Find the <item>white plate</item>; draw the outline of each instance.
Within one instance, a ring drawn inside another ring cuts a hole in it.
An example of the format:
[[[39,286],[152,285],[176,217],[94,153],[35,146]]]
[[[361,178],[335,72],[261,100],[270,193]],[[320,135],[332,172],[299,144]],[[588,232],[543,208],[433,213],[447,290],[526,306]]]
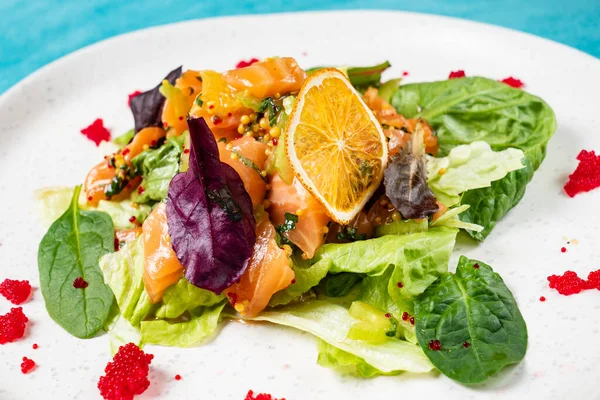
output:
[[[449,18],[406,13],[357,11],[254,16],[193,21],[145,30],[111,39],[77,52],[51,64],[19,83],[0,98],[0,256],[0,278],[28,279],[38,287],[36,255],[38,243],[44,233],[34,213],[33,190],[43,186],[78,184],[100,157],[100,151],[78,131],[100,116],[115,135],[129,129],[133,123],[127,104],[127,93],[152,87],[173,67],[222,70],[232,68],[239,59],[277,55],[295,56],[304,67],[327,64],[367,65],[389,59],[394,67],[385,77],[399,76],[409,70],[408,82],[445,79],[451,70],[464,69],[467,74],[501,78],[512,75],[523,80],[531,92],[544,98],[555,109],[559,128],[548,147],[548,154],[521,203],[500,223],[488,240],[477,247],[461,245],[455,250],[488,262],[501,274],[516,297],[528,325],[530,341],[526,360],[475,390],[438,375],[406,375],[365,380],[343,377],[317,365],[314,339],[309,335],[265,325],[227,324],[214,341],[203,347],[183,349],[147,347],[154,355],[150,388],[140,399],[243,399],[248,389],[267,392],[289,400],[409,397],[458,399],[483,398],[598,399],[600,292],[591,291],[565,298],[548,288],[546,276],[572,269],[583,275],[600,267],[600,218],[597,213],[600,190],[569,199],[561,188],[577,164],[575,158],[581,149],[600,149],[599,60],[559,44],[511,30]],[[38,289],[33,300],[22,307],[31,321],[25,340],[0,346],[0,399],[100,399],[96,383],[110,357],[107,336],[85,341],[72,338],[48,317]],[[22,356],[32,357],[39,365],[33,373],[22,375],[19,366]],[[568,253],[559,252],[567,239],[579,239],[579,245],[568,245]],[[8,312],[10,304],[0,297],[0,313]],[[175,373],[184,376],[182,381],[173,380]],[[32,343],[39,343],[39,350],[31,350]]]

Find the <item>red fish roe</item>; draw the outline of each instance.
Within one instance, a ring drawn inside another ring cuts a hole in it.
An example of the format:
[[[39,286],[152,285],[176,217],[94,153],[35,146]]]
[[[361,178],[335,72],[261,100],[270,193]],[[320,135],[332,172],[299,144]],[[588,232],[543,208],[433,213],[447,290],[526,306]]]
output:
[[[186,149],[184,150],[183,151],[184,154],[189,154],[190,153],[190,149]]]
[[[408,312],[403,312],[402,316],[402,320],[405,321],[407,321],[409,319],[409,315]]]
[[[3,344],[16,341],[24,336],[26,325],[28,318],[23,314],[21,306],[16,308],[11,308],[11,312],[0,316],[0,344]]]
[[[23,357],[22,360],[21,366],[21,370],[23,374],[26,374],[33,370],[36,366],[36,363],[32,360],[26,357]]]
[[[550,288],[556,289],[560,294],[565,295],[570,295],[579,293],[586,288],[586,281],[580,278],[575,272],[571,271],[567,271],[562,275],[552,275],[546,278],[548,279]]]
[[[410,317],[410,324],[413,325],[415,324],[415,319],[414,317]]]
[[[473,266],[473,268],[478,269],[480,268],[480,265],[477,263],[476,262]]]
[[[405,77],[409,75],[409,72],[407,71],[403,71],[402,76],[403,76]]]
[[[546,300],[547,299],[543,296],[542,296],[539,298],[540,302],[545,302]]]
[[[29,297],[31,293],[31,286],[28,280],[23,280],[21,281],[17,280],[5,279],[0,285],[0,294],[12,303],[18,305],[24,303]]]
[[[296,279],[294,277],[291,281],[291,284],[295,284],[296,283]]]
[[[111,136],[110,132],[104,127],[102,119],[96,119],[91,125],[81,130],[81,133],[85,135],[89,139],[94,142],[98,146],[103,141],[110,141]]]
[[[87,282],[81,277],[77,277],[73,282],[73,287],[77,289],[84,289],[88,287],[88,282]]]
[[[586,289],[595,289],[600,290],[600,270],[595,270],[597,271],[592,271],[588,276],[588,278],[586,284]]]
[[[271,395],[269,394],[258,394],[255,396],[252,390],[249,390],[245,398],[245,400],[278,400]],[[280,400],[285,400],[285,398],[281,398]]]
[[[226,295],[230,302],[232,306],[236,307],[235,306],[237,303],[238,297],[237,293],[231,292],[227,292]]]
[[[135,216],[132,216],[129,218],[129,222],[134,223],[136,221],[136,217]]]
[[[568,196],[573,197],[578,193],[587,192],[593,189],[600,187],[600,156],[596,156],[595,151],[590,151],[582,150],[577,157],[579,164],[574,172],[569,176],[569,180],[564,187],[564,189]]]
[[[149,367],[154,356],[144,352],[132,342],[120,347],[118,352],[114,356],[112,361],[108,363],[105,369],[106,375],[99,377],[98,386],[101,396],[107,400],[132,400],[135,395],[142,394],[149,387],[150,383],[148,379]]]
[[[143,186],[139,185],[141,186],[138,186],[137,191],[139,195],[143,194],[145,190]]]
[[[39,348],[38,344],[36,343],[35,342],[32,346],[33,349],[35,350]]]
[[[393,316],[389,313],[386,313],[385,316],[386,318],[390,318]]]
[[[174,378],[174,379],[179,381],[180,380],[182,379],[181,375],[177,374],[176,374]]]
[[[247,61],[243,60],[239,61],[236,65],[236,69],[247,67],[259,61],[257,58],[251,58],[251,59]]]
[[[119,239],[117,238],[115,238],[114,241],[114,252],[119,251],[120,245]]]
[[[138,90],[136,90],[128,95],[128,106],[131,106],[131,101],[132,99],[140,94],[142,94],[142,92]]]
[[[509,77],[499,81],[503,83],[504,83],[514,88],[518,88],[519,89],[524,87],[525,86],[523,82],[520,80],[513,77]]]
[[[566,247],[562,247],[561,250],[562,254],[563,253],[567,252],[567,248]]]
[[[403,288],[403,283],[401,282],[397,282],[397,287],[399,288]]]
[[[467,341],[465,341],[462,346],[464,348],[468,348],[472,345]]]
[[[439,340],[430,340],[428,346],[430,350],[437,351],[441,350],[442,348],[441,344]]]
[[[453,79],[465,77],[466,75],[464,71],[465,70],[456,70],[458,71],[453,71],[449,73],[448,79]]]

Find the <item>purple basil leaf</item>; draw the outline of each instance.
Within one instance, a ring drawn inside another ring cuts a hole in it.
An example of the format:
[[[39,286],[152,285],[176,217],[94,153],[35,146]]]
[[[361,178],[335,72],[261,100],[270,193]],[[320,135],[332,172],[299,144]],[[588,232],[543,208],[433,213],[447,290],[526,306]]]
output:
[[[185,277],[189,282],[198,287],[219,293],[240,279],[248,264],[256,238],[252,203],[249,195],[244,188],[242,180],[233,168],[219,160],[218,147],[213,135],[203,118],[194,119],[188,118],[188,124],[191,142],[191,150],[188,170],[175,176],[170,183],[166,210],[169,233],[173,248],[179,260],[185,267]]]
[[[144,128],[155,126],[162,126],[162,110],[166,99],[159,91],[162,81],[156,87],[148,91],[142,93],[132,98],[130,102],[130,106],[134,119],[135,134]],[[182,67],[180,66],[168,74],[165,78],[171,85],[175,84],[176,79],[180,77],[182,73]]]
[[[385,193],[395,207],[405,219],[422,219],[437,212],[439,208],[435,197],[427,183],[427,171],[424,153],[424,147],[422,143],[422,135],[417,134],[417,128],[412,136],[412,140],[407,142],[406,147],[401,150],[399,154],[392,156],[384,172],[384,179]]]

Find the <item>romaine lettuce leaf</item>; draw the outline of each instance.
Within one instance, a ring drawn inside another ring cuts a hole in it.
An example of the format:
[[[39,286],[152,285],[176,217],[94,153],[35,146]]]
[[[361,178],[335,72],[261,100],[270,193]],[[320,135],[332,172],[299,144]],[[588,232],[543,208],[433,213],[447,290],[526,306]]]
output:
[[[153,209],[148,205],[141,204],[136,207],[133,207],[130,200],[124,200],[119,202],[100,200],[95,210],[106,212],[112,219],[115,229],[119,230],[126,229],[130,229],[139,226],[129,221],[132,216],[136,218],[135,222],[142,223]]]
[[[444,226],[446,227],[463,229],[468,231],[479,232],[483,231],[483,226],[471,223],[466,222],[459,219],[459,215],[469,209],[470,207],[467,203],[459,206],[452,208],[448,210],[441,216],[437,219],[431,223],[431,226]]]
[[[390,264],[395,266],[393,276],[394,294],[402,298],[410,299],[422,293],[441,273],[446,272],[450,255],[454,246],[457,230],[448,228],[433,228],[428,231],[406,235],[389,235],[378,238],[342,244],[325,244],[310,261],[294,259],[295,283],[284,290],[275,294],[270,305],[284,304],[297,298],[316,285],[329,273],[334,274],[344,272],[360,273],[370,276],[377,276],[383,274]],[[397,282],[402,282],[402,288],[398,287]]]
[[[317,363],[324,367],[336,370],[340,373],[355,376],[366,378],[369,378],[381,375],[396,375],[402,371],[396,371],[388,373],[385,373],[367,363],[364,359],[342,350],[320,339],[317,339],[317,344],[318,356]]]
[[[114,355],[119,349],[119,347],[129,343],[133,343],[139,346],[141,343],[141,333],[139,329],[131,325],[128,320],[121,315],[119,315],[115,322],[110,326],[108,334],[109,334],[109,339],[111,355]]]
[[[169,185],[172,179],[179,171],[179,165],[184,137],[183,135],[169,139],[166,143],[157,149],[146,150],[131,160],[137,174],[144,177],[140,186],[144,189],[134,193],[133,200],[138,203],[146,203],[150,201],[160,201],[166,198],[168,193]]]
[[[490,144],[495,151],[503,150],[511,147],[521,149],[530,158],[533,168],[537,169],[545,156],[546,144],[556,129],[556,120],[552,109],[541,99],[522,90],[513,88],[503,83],[480,77],[469,77],[443,81],[402,85],[392,98],[392,105],[407,118],[422,117],[434,128],[438,136],[440,147],[440,156],[446,156],[455,146],[481,140]]]
[[[181,278],[178,283],[166,289],[163,296],[161,305],[156,311],[156,317],[160,319],[171,319],[180,317],[186,311],[190,311],[200,306],[211,306],[221,302],[225,298],[223,294],[217,295],[210,291],[202,289],[192,285],[185,278]]]
[[[390,338],[383,343],[375,344],[363,341],[348,339],[347,336],[350,329],[358,320],[354,319],[344,307],[319,300],[313,300],[304,303],[282,307],[272,311],[267,311],[250,320],[259,321],[266,321],[277,324],[291,327],[308,332],[337,348],[364,360],[363,368],[367,364],[385,374],[407,371],[419,373],[425,373],[431,371],[432,367],[421,349],[417,346],[408,342],[394,338]]]
[[[156,344],[164,346],[189,347],[200,344],[213,336],[217,329],[221,313],[227,302],[222,300],[222,302],[208,307],[198,307],[190,312],[190,320],[183,322],[177,322],[173,323],[166,320],[141,321],[141,328],[142,342],[145,344]]]
[[[447,206],[450,207],[459,203],[461,194],[469,190],[490,186],[492,182],[503,178],[510,172],[523,168],[522,160],[524,156],[523,151],[513,148],[509,148],[495,153],[487,142],[477,141],[466,145],[460,145],[450,150],[448,156],[440,158],[428,157],[427,163],[428,177],[428,183],[438,199]]]

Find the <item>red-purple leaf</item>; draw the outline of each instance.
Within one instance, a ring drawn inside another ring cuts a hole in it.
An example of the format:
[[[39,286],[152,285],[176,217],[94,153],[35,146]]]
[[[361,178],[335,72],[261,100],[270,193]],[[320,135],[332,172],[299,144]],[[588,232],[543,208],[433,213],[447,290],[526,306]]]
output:
[[[134,119],[135,134],[144,128],[154,126],[162,126],[162,110],[166,99],[159,91],[162,81],[156,87],[152,89],[132,97],[130,101],[130,106]],[[180,66],[168,74],[164,79],[174,86],[176,79],[180,77],[182,72],[182,67]]]
[[[242,180],[234,169],[219,160],[218,147],[213,135],[203,118],[195,119],[187,118],[191,142],[191,150],[188,171],[176,175],[172,180],[169,187],[167,207],[167,219],[172,246],[179,260],[185,268],[185,277],[189,282],[198,287],[219,293],[240,279],[248,264],[256,238],[252,203],[249,195],[244,188]]]

